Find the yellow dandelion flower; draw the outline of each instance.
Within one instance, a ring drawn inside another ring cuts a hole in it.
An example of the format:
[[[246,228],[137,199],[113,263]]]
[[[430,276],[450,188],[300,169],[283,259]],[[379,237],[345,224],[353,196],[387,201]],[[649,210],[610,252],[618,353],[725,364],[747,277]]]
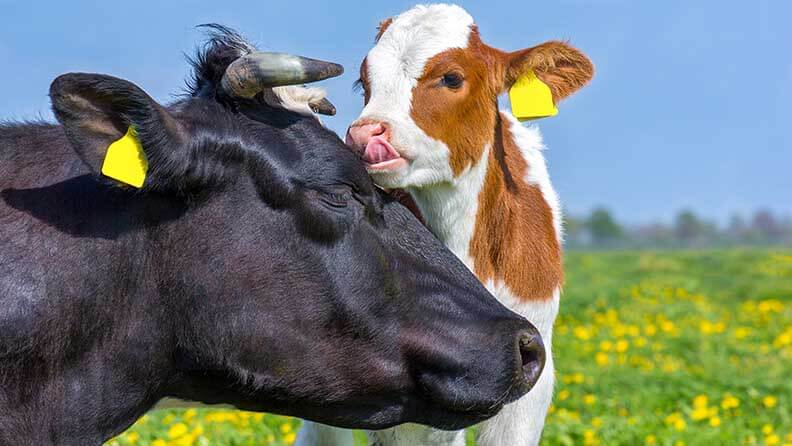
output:
[[[720,418],[717,416],[715,416],[709,419],[709,425],[713,427],[717,427],[720,426],[721,422]]]
[[[668,332],[672,332],[675,328],[675,324],[669,320],[664,320],[660,323],[660,327],[662,331],[668,333]]]
[[[597,428],[601,427],[603,423],[601,418],[600,417],[596,417],[592,419],[591,424],[596,428]]]
[[[565,400],[570,396],[570,392],[568,390],[564,389],[558,393],[558,397],[561,401]]]
[[[653,445],[657,444],[657,439],[655,435],[651,434],[645,437],[645,444],[648,445]]]
[[[673,425],[676,430],[681,431],[685,430],[687,425],[685,420],[683,419],[679,419],[675,421]]]
[[[183,419],[188,421],[190,420],[197,415],[197,410],[193,408],[191,408],[187,410],[182,414]]]
[[[296,438],[296,434],[292,432],[287,434],[283,437],[284,442],[289,445],[293,444],[295,442]]]
[[[607,340],[603,340],[605,341],[601,341],[599,346],[602,351],[607,352],[611,350],[613,345],[611,341]]]
[[[603,366],[607,365],[610,361],[609,357],[606,353],[602,352],[598,352],[595,356],[595,361],[599,366]]]
[[[165,440],[160,439],[156,439],[152,441],[151,446],[167,446],[167,444]]]
[[[692,411],[690,416],[692,420],[697,421],[699,421],[708,418],[709,414],[708,408],[706,406],[702,407],[697,407]]]
[[[616,351],[620,353],[621,353],[625,352],[628,348],[630,343],[626,340],[618,340],[616,344]]]
[[[740,340],[744,339],[750,336],[751,332],[750,328],[744,327],[739,327],[734,330],[733,335],[735,339]]]
[[[708,404],[708,398],[707,396],[702,394],[697,396],[693,399],[693,407],[698,408],[702,407],[706,408]]]
[[[287,423],[283,423],[285,424],[281,424],[279,428],[281,432],[281,433],[286,434],[292,431],[292,427],[291,424]]]
[[[777,434],[772,434],[765,437],[765,445],[768,446],[774,446],[779,444],[780,442],[780,438]]]
[[[721,407],[725,410],[735,408],[739,406],[739,400],[735,397],[730,394],[727,393],[723,398],[721,402]]]
[[[645,335],[650,336],[654,336],[657,332],[657,328],[654,324],[650,324],[644,327],[644,331]]]
[[[765,424],[766,425],[763,425],[761,431],[762,429],[763,434],[768,435],[772,434],[774,431],[774,430],[773,426],[769,424]]]
[[[677,440],[674,444],[674,446],[685,446],[685,442],[681,440]]]
[[[573,331],[573,335],[579,339],[580,339],[585,341],[590,339],[592,335],[590,330],[584,327],[580,326],[576,327],[575,327]]]
[[[763,405],[767,408],[772,408],[776,406],[778,401],[777,397],[770,395],[766,395],[768,396],[763,397],[762,401]]]
[[[177,423],[169,428],[168,433],[168,438],[174,439],[180,437],[184,435],[188,432],[188,427],[183,423]]]
[[[589,405],[591,405],[595,403],[596,401],[596,396],[592,394],[586,394],[583,398],[583,400],[584,404]]]
[[[664,420],[667,425],[673,425],[676,420],[681,419],[681,414],[678,412],[674,412],[665,417],[665,420]]]
[[[139,441],[140,437],[138,433],[136,432],[130,432],[124,436],[125,441],[129,444],[135,445],[133,444],[135,444]]]
[[[171,445],[176,446],[192,446],[195,442],[197,436],[193,435],[185,435],[172,442]]]
[[[785,331],[778,335],[776,339],[773,342],[773,347],[780,348],[788,345],[792,345],[792,328]]]

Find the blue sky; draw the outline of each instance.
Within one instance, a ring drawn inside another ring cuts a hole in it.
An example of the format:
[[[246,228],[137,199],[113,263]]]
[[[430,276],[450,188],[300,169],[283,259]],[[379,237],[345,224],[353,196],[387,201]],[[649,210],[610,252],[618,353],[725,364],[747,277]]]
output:
[[[593,83],[560,105],[559,116],[538,122],[544,133],[551,176],[569,213],[582,213],[601,203],[612,208],[619,218],[632,222],[669,219],[683,206],[724,222],[732,212],[749,212],[761,206],[792,215],[792,26],[792,3],[783,0],[743,2],[669,0],[665,2],[616,0],[458,2],[475,17],[486,43],[511,51],[552,39],[567,39],[587,53],[598,68]],[[50,82],[59,74],[70,71],[104,72],[134,81],[159,100],[169,102],[180,91],[188,70],[182,54],[192,52],[203,36],[193,26],[213,21],[234,27],[264,49],[290,52],[341,62],[348,70],[344,76],[323,83],[340,112],[325,122],[341,134],[360,111],[363,99],[351,88],[361,59],[370,48],[378,21],[411,7],[415,2],[331,1],[179,1],[93,2],[0,2],[4,17],[0,33],[0,119],[51,118],[47,94]]]

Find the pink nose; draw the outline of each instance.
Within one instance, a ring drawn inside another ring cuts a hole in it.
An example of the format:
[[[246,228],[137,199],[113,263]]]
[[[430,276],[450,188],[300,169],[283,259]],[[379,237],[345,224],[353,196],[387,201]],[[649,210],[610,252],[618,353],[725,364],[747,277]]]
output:
[[[347,145],[355,149],[361,150],[366,147],[370,139],[376,136],[380,136],[388,140],[389,138],[389,128],[386,123],[377,122],[373,123],[354,124],[348,129],[345,140]]]

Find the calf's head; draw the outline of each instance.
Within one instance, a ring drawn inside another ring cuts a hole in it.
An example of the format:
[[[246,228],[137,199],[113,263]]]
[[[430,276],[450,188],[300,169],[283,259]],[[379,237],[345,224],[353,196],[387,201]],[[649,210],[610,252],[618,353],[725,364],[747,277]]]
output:
[[[498,95],[506,91],[522,76],[531,71],[549,87],[556,103],[575,92],[592,78],[593,64],[580,52],[564,42],[552,41],[514,52],[504,52],[483,43],[472,17],[459,6],[440,4],[416,7],[396,17],[382,21],[376,43],[362,63],[359,82],[364,92],[365,108],[347,132],[347,144],[360,154],[375,182],[388,188],[419,187],[452,180],[481,159],[486,146],[493,141],[496,127]]]
[[[127,219],[144,221],[145,234],[136,240],[138,250],[146,250],[150,294],[135,305],[153,314],[158,307],[170,317],[154,326],[170,350],[170,379],[162,395],[293,415],[345,427],[382,428],[404,422],[417,422],[450,429],[470,425],[496,413],[502,405],[531,389],[543,366],[544,351],[535,327],[497,303],[466,268],[403,207],[380,193],[345,144],[304,110],[288,110],[271,98],[286,95],[272,86],[314,80],[340,71],[331,64],[296,59],[300,73],[272,74],[285,56],[261,55],[227,30],[221,30],[196,61],[194,86],[187,98],[163,107],[131,82],[99,74],[66,74],[55,80],[50,90],[55,112],[78,155],[98,174],[107,147],[133,127],[148,163],[148,173],[141,190],[114,193],[114,204],[124,209]],[[179,209],[177,218],[158,219],[167,208]],[[301,97],[292,90],[288,98]]]

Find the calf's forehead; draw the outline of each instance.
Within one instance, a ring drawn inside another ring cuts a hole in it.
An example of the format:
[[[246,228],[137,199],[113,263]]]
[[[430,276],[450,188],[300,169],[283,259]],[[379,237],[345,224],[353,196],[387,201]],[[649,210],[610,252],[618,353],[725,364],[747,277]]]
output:
[[[467,47],[474,21],[472,17],[463,9],[455,5],[432,5],[414,7],[395,18],[383,32],[374,48],[370,51],[366,59],[369,81],[376,90],[378,85],[394,83],[399,79],[413,81],[421,77],[429,59],[449,49]]]

